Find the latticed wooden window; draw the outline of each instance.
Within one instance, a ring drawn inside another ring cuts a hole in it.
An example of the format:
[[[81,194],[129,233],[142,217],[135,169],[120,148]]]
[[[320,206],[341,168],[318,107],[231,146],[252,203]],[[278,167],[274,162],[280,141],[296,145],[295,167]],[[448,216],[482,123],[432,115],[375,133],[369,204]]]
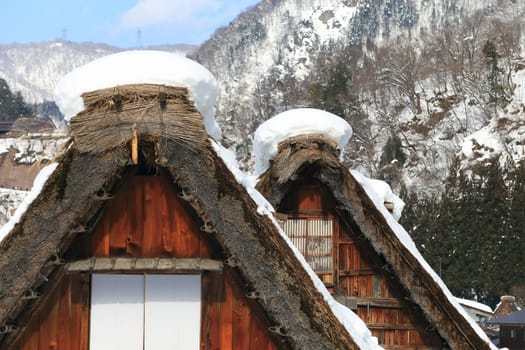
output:
[[[304,218],[300,219],[288,219],[284,224],[284,230],[298,249],[299,249],[315,272],[319,274],[332,273],[332,260],[333,220],[325,218]]]

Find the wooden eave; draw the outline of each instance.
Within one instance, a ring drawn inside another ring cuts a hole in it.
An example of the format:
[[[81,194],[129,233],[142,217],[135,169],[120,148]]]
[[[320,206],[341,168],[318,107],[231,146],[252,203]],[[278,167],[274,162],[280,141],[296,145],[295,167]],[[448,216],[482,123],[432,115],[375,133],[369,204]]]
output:
[[[68,273],[131,273],[145,273],[149,272],[160,273],[202,272],[203,271],[222,271],[223,267],[223,262],[219,260],[196,258],[137,258],[115,257],[111,258],[101,257],[92,257],[92,258],[68,262],[65,268]]]

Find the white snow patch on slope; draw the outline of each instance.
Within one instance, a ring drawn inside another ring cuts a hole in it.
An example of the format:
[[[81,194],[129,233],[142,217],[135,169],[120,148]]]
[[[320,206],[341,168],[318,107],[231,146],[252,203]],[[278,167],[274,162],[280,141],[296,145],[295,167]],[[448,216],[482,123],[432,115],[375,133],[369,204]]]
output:
[[[0,228],[0,242],[4,239],[6,235],[10,232],[19,221],[35,198],[39,195],[41,191],[48,179],[55,170],[59,163],[52,163],[43,168],[39,173],[35,179],[33,183],[33,187],[29,193],[24,199],[14,214],[8,222],[4,226]]]
[[[499,138],[497,134],[492,133],[492,131],[487,128],[482,128],[464,139],[461,151],[468,159],[476,159],[479,161],[489,160],[498,155],[504,150],[504,145]]]
[[[498,159],[501,166],[508,161],[512,161],[518,164],[525,156],[525,122],[524,118],[525,106],[525,69],[517,72],[513,73],[512,78],[515,85],[511,102],[507,105],[494,117],[489,120],[487,124],[482,127],[465,138],[462,145],[460,156],[467,161],[467,164],[472,165]]]
[[[405,205],[404,201],[392,192],[390,185],[384,181],[376,179],[372,179],[367,177],[363,175],[359,172],[355,170],[351,170],[351,172],[354,177],[361,185],[361,186],[365,187],[375,194],[379,202],[385,203],[386,202],[393,203],[394,209],[392,215],[397,221],[401,216],[403,208],[404,210]]]
[[[352,128],[345,120],[331,113],[317,109],[307,108],[300,108],[287,111],[279,114],[261,124],[256,131],[254,137],[253,150],[253,154],[255,158],[255,174],[256,178],[267,170],[270,161],[277,153],[279,143],[291,137],[306,134],[322,134],[332,139],[337,143],[342,155],[342,151],[352,135]]]
[[[185,57],[164,51],[144,50],[132,50],[104,56],[74,70],[67,75],[57,84],[54,94],[56,103],[68,121],[85,108],[81,97],[82,93],[121,85],[147,83],[172,86],[187,87],[196,107],[204,118],[205,127],[210,135],[218,140],[221,136],[221,131],[215,119],[215,106],[218,95],[218,84],[212,73],[199,64]]]

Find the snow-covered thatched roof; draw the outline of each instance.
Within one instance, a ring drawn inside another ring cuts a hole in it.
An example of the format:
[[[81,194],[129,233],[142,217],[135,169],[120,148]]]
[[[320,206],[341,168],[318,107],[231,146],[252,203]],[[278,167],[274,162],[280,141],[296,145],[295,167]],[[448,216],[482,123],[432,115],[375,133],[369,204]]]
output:
[[[374,184],[356,177],[358,173],[352,173],[340,162],[340,152],[336,141],[328,135],[320,133],[310,132],[303,135],[297,135],[279,143],[278,152],[269,163],[269,167],[258,179],[257,188],[270,202],[274,207],[278,207],[286,194],[296,181],[306,174],[325,185],[334,197],[339,215],[353,222],[359,231],[357,234],[365,237],[377,253],[383,256],[401,283],[410,293],[411,298],[422,310],[428,320],[453,349],[497,349],[478,325],[470,319],[467,313],[459,304],[441,279],[428,264],[419,252],[409,235],[384,206],[384,199],[378,197]]]

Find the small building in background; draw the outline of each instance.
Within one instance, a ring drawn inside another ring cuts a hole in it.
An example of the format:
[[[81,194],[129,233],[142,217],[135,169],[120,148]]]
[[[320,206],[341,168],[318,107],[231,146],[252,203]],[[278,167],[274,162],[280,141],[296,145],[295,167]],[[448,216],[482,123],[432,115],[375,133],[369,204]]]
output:
[[[525,349],[525,310],[520,310],[508,314],[504,316],[495,318],[489,321],[488,324],[499,326],[499,347],[502,348],[506,347],[510,350],[518,350]]]
[[[465,299],[461,298],[455,298],[458,302],[465,310],[472,319],[477,323],[483,326],[488,320],[494,317],[494,315],[491,307],[485,304],[472,300]]]
[[[5,137],[6,134],[10,131],[13,124],[13,121],[0,121],[0,137]]]

